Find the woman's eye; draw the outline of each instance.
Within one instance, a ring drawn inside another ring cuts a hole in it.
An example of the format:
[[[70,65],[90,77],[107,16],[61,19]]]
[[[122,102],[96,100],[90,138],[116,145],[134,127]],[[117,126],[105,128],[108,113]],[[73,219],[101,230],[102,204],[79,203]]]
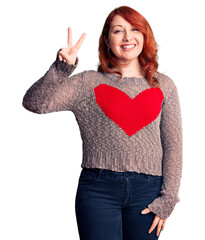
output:
[[[135,28],[132,29],[135,31],[139,31],[139,29]]]
[[[121,31],[120,30],[117,30],[113,33],[117,33]]]

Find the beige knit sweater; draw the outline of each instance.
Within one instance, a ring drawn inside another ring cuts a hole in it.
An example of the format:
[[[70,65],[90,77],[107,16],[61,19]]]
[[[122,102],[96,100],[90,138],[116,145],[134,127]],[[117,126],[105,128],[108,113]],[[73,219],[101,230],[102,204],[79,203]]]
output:
[[[176,86],[172,79],[164,74],[160,73],[156,75],[160,83],[160,87],[152,88],[148,83],[147,78],[125,77],[118,81],[119,77],[113,73],[103,73],[92,70],[84,71],[80,73],[70,76],[77,66],[79,61],[78,57],[74,65],[59,61],[57,52],[56,59],[45,74],[28,89],[23,99],[23,106],[30,111],[39,114],[68,110],[73,112],[79,127],[83,143],[83,158],[81,167],[94,168],[102,168],[117,171],[133,171],[140,173],[163,176],[163,181],[161,191],[161,195],[148,205],[152,212],[163,218],[169,217],[179,199],[178,195],[182,173],[182,126],[180,104]]]

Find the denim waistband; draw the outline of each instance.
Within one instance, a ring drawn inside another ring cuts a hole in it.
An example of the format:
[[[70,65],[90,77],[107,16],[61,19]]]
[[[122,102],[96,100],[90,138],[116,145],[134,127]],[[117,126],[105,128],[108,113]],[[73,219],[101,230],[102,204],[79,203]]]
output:
[[[83,171],[87,171],[92,172],[99,174],[103,173],[101,172],[105,173],[104,172],[106,173],[113,174],[121,176],[128,175],[148,175],[143,173],[138,173],[134,171],[130,171],[120,172],[107,169],[97,168],[89,168],[83,167]]]

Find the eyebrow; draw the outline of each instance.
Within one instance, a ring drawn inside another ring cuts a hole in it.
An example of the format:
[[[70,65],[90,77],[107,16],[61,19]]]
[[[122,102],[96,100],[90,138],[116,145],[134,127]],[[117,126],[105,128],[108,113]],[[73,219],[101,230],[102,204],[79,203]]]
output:
[[[112,28],[112,29],[117,26],[124,27],[121,25],[114,25]]]
[[[117,26],[122,27],[124,26],[121,25],[114,25],[111,30],[115,27]],[[131,26],[133,26],[132,24]]]

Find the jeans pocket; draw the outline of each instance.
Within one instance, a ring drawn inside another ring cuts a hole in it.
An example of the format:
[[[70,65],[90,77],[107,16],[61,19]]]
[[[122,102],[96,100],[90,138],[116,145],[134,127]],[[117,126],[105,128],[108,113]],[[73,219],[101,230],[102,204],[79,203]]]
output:
[[[157,187],[161,187],[163,178],[162,176],[154,175],[149,175],[149,177],[151,184]]]
[[[95,178],[95,174],[91,172],[85,171],[87,170],[82,170],[82,171],[79,178],[79,184],[87,184],[92,182]]]

